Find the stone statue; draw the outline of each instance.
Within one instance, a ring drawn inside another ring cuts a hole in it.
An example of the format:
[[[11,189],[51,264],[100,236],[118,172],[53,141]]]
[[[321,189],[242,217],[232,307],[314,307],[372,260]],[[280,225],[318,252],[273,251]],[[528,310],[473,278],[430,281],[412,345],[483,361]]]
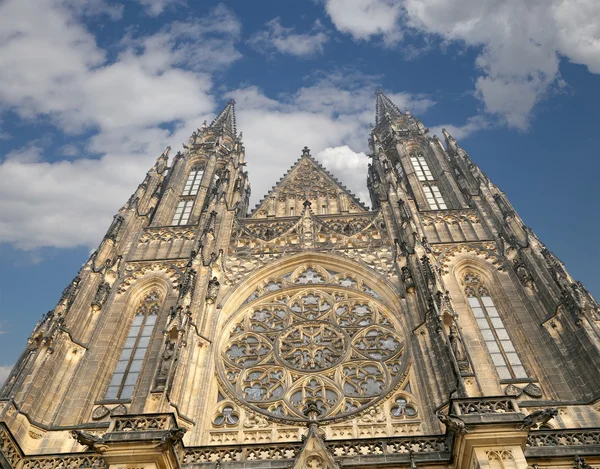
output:
[[[535,411],[531,413],[525,417],[521,426],[520,429],[525,429],[538,428],[543,425],[547,423],[558,415],[558,410],[555,408],[548,408]]]
[[[460,434],[468,433],[468,428],[463,420],[454,415],[445,415],[438,411],[437,416],[441,423],[445,425],[448,432]]]
[[[415,286],[413,278],[411,273],[409,267],[406,266],[401,268],[401,279],[403,282],[408,293],[413,293],[415,290]]]
[[[459,334],[458,327],[454,323],[450,326],[449,337],[450,345],[457,361],[462,361],[466,360],[466,356],[463,344]]]
[[[110,284],[107,282],[101,282],[98,288],[91,305],[93,311],[97,311],[101,310],[109,295],[111,290]]]
[[[218,277],[214,277],[209,281],[207,291],[206,302],[209,304],[213,304],[216,300],[220,286],[220,283],[217,278]]]

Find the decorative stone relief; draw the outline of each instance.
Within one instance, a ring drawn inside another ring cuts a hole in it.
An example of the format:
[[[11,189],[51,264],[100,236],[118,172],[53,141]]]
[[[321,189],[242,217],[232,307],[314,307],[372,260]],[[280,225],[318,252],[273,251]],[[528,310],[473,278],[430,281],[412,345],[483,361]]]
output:
[[[480,257],[495,266],[497,270],[501,271],[505,270],[505,263],[497,251],[497,247],[495,243],[491,242],[480,242],[478,243],[468,243],[456,245],[454,244],[450,245],[436,244],[434,248],[434,254],[437,256],[438,264],[443,274],[448,274],[451,261],[457,254],[466,253],[474,254]]]
[[[181,282],[182,272],[185,268],[187,262],[183,260],[176,260],[168,263],[158,262],[132,262],[127,264],[125,268],[123,281],[119,285],[117,292],[119,294],[124,293],[133,282],[151,272],[157,272],[162,271],[170,278],[174,289]]]
[[[317,266],[306,266],[290,275],[268,285],[278,285],[270,293],[265,292],[234,315],[226,326],[220,343],[221,359],[218,363],[219,377],[227,394],[253,411],[280,422],[295,422],[307,420],[304,413],[308,400],[316,403],[322,421],[334,421],[365,410],[395,388],[405,376],[408,356],[400,326],[386,308],[371,297],[352,288],[353,281],[350,277],[331,274]],[[349,287],[326,284],[333,278]],[[305,285],[309,288],[298,290],[297,285]]]

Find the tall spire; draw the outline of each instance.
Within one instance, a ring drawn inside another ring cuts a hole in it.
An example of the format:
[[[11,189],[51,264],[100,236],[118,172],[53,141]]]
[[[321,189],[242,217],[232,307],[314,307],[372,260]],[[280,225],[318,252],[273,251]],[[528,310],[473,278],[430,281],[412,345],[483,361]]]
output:
[[[209,127],[212,131],[219,131],[228,134],[232,137],[236,137],[236,128],[235,105],[235,101],[232,99],[230,99],[226,106],[216,118],[212,122]]]
[[[397,118],[402,116],[403,114],[400,110],[388,97],[384,95],[382,90],[378,88],[376,91],[376,125],[380,124],[384,121],[386,117],[390,117]]]

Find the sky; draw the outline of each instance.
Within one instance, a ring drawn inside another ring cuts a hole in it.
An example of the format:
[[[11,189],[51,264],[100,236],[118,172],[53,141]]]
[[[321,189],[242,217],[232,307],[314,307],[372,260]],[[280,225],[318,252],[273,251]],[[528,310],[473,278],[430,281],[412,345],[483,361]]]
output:
[[[600,297],[599,201],[597,177],[600,167],[596,138],[600,125],[600,4],[597,0],[373,0],[201,1],[185,0],[5,0],[0,2],[0,384],[25,346],[28,335],[42,314],[53,308],[62,291],[99,242],[119,207],[124,203],[168,144],[176,152],[202,122],[213,118],[231,97],[236,100],[238,128],[243,134],[254,205],[309,146],[313,155],[367,204],[366,177],[369,125],[375,118],[375,89],[379,87],[401,108],[406,107],[437,135],[444,126],[507,196],[526,223],[565,264],[572,275]]]

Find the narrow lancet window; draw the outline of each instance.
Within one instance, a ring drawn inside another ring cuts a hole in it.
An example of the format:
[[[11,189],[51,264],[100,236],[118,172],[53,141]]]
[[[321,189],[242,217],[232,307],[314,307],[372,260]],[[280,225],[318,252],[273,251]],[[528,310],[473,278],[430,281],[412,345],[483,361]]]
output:
[[[430,181],[434,180],[434,179],[426,161],[424,155],[420,152],[415,153],[411,153],[410,156],[411,162],[414,168],[419,181]]]
[[[149,343],[160,309],[160,298],[157,292],[150,292],[141,302],[137,307],[135,316],[106,394],[106,399],[130,399],[132,395]]]
[[[523,379],[528,377],[512,341],[498,312],[487,288],[478,277],[472,274],[467,274],[464,279],[465,291],[468,301],[485,342],[486,346],[501,380]]]
[[[443,210],[448,208],[437,185],[433,184],[428,185],[424,185],[423,188],[426,199],[430,209],[433,210]]]
[[[172,220],[172,225],[183,225],[188,224],[191,213],[194,201],[192,200],[181,200],[178,204]]]
[[[191,170],[188,176],[182,195],[185,196],[192,196],[197,195],[200,185],[204,170],[200,167],[195,166]]]

